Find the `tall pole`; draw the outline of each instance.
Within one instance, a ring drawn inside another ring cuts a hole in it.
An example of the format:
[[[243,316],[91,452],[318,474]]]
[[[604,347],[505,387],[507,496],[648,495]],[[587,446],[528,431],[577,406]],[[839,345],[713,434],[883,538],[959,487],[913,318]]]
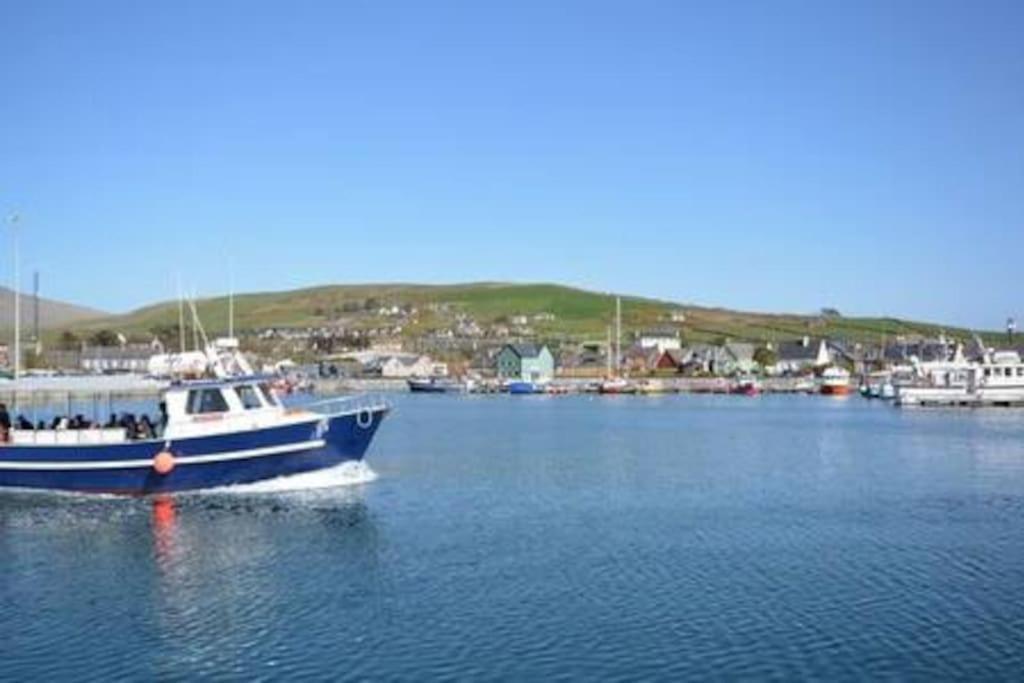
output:
[[[19,281],[20,276],[19,265],[18,223],[20,219],[18,214],[14,213],[9,218],[12,234],[12,249],[14,265],[13,281],[14,309],[14,380],[20,379],[20,304]]]
[[[40,283],[39,270],[33,272],[33,341],[35,345],[35,351],[38,353],[40,349],[39,314],[39,295]]]
[[[184,319],[184,304],[182,291],[180,273],[177,280],[178,308],[179,306],[179,337],[180,349],[181,355],[185,353],[185,330]]]
[[[613,351],[612,344],[612,335],[611,326],[607,326],[606,331],[606,338],[607,342],[606,347],[606,376],[611,379],[612,373],[612,355]]]
[[[615,360],[616,364],[616,375],[620,374],[621,368],[621,297],[617,296],[616,299],[616,356]]]
[[[234,298],[233,275],[233,264],[229,264],[229,323],[228,338],[234,338]]]

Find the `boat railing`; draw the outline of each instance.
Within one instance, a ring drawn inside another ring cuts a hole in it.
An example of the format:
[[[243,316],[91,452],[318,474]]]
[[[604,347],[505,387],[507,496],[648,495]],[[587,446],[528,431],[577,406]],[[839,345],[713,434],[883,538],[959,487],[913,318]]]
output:
[[[358,395],[335,397],[305,404],[301,407],[309,410],[327,415],[350,414],[368,411],[375,412],[391,410],[393,405],[381,394],[360,394]]]
[[[128,440],[125,428],[103,428],[93,427],[80,429],[12,429],[10,445],[95,445],[123,443]]]

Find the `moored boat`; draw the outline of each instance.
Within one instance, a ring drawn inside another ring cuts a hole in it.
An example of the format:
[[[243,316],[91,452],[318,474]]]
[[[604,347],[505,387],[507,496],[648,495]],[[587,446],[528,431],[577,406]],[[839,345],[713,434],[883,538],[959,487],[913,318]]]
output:
[[[507,390],[509,394],[518,395],[524,395],[544,393],[544,387],[536,383],[528,381],[512,381],[507,384]]]
[[[411,378],[407,380],[407,384],[410,391],[414,393],[448,393],[461,391],[462,387],[456,382],[448,378],[440,377],[432,377],[428,378]]]
[[[959,406],[972,407],[995,406],[1024,406],[1024,362],[1016,351],[986,351],[979,362],[972,362],[955,360],[944,363],[933,363],[926,367],[920,367],[917,375],[910,380],[895,387],[895,404],[901,406]]]
[[[615,395],[620,394],[632,394],[636,393],[637,389],[635,385],[624,378],[619,377],[606,380],[601,383],[598,388],[598,392],[601,394]]]
[[[755,377],[738,377],[730,388],[730,393],[733,394],[748,396],[758,396],[761,392],[761,388]]]
[[[851,389],[850,384],[850,373],[842,367],[830,366],[824,370],[821,376],[820,392],[825,395],[844,396],[849,394]]]

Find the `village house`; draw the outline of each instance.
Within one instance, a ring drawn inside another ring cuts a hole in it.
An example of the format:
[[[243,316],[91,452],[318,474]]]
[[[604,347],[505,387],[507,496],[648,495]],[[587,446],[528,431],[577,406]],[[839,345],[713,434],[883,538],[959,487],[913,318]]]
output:
[[[679,366],[684,372],[717,375],[749,374],[758,368],[753,358],[755,349],[753,344],[740,342],[728,342],[724,344],[693,344],[682,350]]]
[[[364,366],[364,374],[373,375],[378,375],[382,378],[393,379],[405,379],[415,377],[424,377],[447,376],[448,372],[447,364],[435,361],[425,355],[409,354],[393,354],[389,355],[376,357]]]
[[[535,382],[541,382],[550,381],[554,376],[554,358],[547,346],[530,343],[517,343],[504,345],[495,356],[495,367],[497,376],[501,378]]]
[[[800,340],[782,342],[776,345],[767,347],[775,352],[777,359],[775,364],[765,370],[770,374],[779,375],[800,374],[830,365],[833,361],[833,355],[824,339],[813,340],[805,336]]]
[[[112,347],[86,347],[82,349],[79,358],[79,366],[84,371],[97,374],[132,373],[142,374],[147,372],[150,357],[162,351],[149,344],[137,344]]]
[[[644,349],[656,349],[660,352],[670,349],[681,349],[681,343],[677,329],[671,328],[660,328],[662,329],[648,330],[642,332],[637,335],[636,343],[639,348]]]

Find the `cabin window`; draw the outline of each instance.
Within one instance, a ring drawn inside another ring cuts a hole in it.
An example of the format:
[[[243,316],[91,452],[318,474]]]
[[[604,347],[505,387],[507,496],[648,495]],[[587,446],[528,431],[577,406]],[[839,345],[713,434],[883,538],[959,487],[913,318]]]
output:
[[[269,384],[264,382],[259,384],[258,386],[268,404],[268,405],[275,406],[279,405],[276,394]]]
[[[187,410],[187,414],[198,414],[226,412],[230,409],[220,389],[202,389],[189,391]]]
[[[991,368],[985,368],[984,371],[984,376],[986,377],[990,377],[992,373]]]
[[[258,409],[262,407],[260,399],[254,387],[250,385],[238,385],[234,389],[241,403],[246,410]]]
[[[1024,367],[1018,367],[1017,370],[1017,376],[1020,377],[1024,377]]]

